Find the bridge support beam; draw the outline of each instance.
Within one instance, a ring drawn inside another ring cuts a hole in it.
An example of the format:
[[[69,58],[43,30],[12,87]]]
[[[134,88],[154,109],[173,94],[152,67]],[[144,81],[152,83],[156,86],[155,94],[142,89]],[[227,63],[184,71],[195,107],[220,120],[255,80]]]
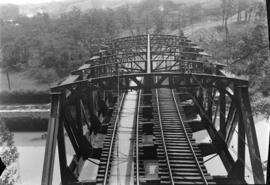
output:
[[[56,144],[58,141],[60,166],[62,184],[68,183],[79,184],[78,177],[86,159],[101,156],[96,154],[89,140],[90,135],[97,132],[106,133],[114,105],[117,100],[120,91],[143,89],[150,92],[152,88],[172,88],[181,89],[181,100],[186,101],[192,98],[191,105],[196,105],[195,109],[183,109],[194,114],[189,119],[195,118],[199,112],[201,119],[199,123],[194,121],[189,123],[194,131],[206,129],[213,142],[209,144],[201,144],[200,147],[205,155],[217,153],[220,157],[225,167],[229,177],[244,180],[246,155],[245,150],[248,145],[251,162],[255,183],[264,183],[262,167],[254,123],[252,116],[247,88],[248,82],[240,79],[227,77],[218,70],[224,65],[215,64],[208,67],[208,62],[199,59],[205,55],[187,39],[173,36],[165,36],[143,35],[141,36],[114,40],[105,47],[110,50],[103,51],[93,57],[77,70],[58,86],[50,89],[54,92],[62,92],[52,95],[51,115],[46,146],[42,185],[51,185]],[[64,135],[64,128],[67,133],[75,152],[74,158],[68,167],[67,162]],[[237,162],[233,159],[229,150],[231,140],[238,126]],[[215,124],[217,115],[220,117],[218,130]],[[230,104],[228,115],[226,107]],[[221,96],[217,98],[217,90]],[[137,79],[144,79],[143,83]],[[86,124],[88,131],[84,130]],[[110,96],[105,92],[111,92]],[[190,91],[191,97],[187,96]],[[232,86],[236,89],[231,90]]]
[[[219,97],[220,101],[220,107],[219,111],[220,110],[219,114],[220,118],[220,132],[222,135],[224,139],[226,134],[225,131],[226,126],[225,123],[226,107],[226,101],[225,97],[226,99],[225,92],[223,91],[219,91],[220,93]]]
[[[253,175],[255,184],[263,184],[265,183],[264,178],[261,159],[260,154],[257,138],[253,116],[251,110],[250,102],[249,98],[248,87],[240,87],[239,90],[240,90],[241,100],[241,109],[243,117],[244,125],[244,129],[247,137],[249,153],[250,153],[250,159],[252,167]]]
[[[213,92],[213,88],[212,87],[208,87],[207,90],[207,107],[208,105],[207,110],[207,115],[210,120],[208,121],[212,122],[212,118],[213,110],[212,112],[213,104],[212,100],[213,98],[213,94],[212,96]]]
[[[238,111],[238,146],[237,155],[238,155],[235,167],[231,170],[233,172],[228,175],[231,176],[237,177],[244,179],[245,175],[245,137],[244,120],[242,112],[242,107],[240,106]],[[237,99],[241,100],[241,93],[240,89],[236,88],[234,91],[234,95]],[[240,104],[242,103],[241,101]]]
[[[51,185],[52,183],[54,167],[55,152],[57,139],[59,126],[60,103],[61,94],[62,93],[52,93],[51,96],[51,101],[52,103],[51,108],[50,117],[47,134],[47,138],[46,145],[44,161],[42,179],[41,185]]]
[[[63,114],[63,110],[61,110],[61,112],[59,124],[58,137],[57,135],[58,147],[59,159],[60,169],[61,181],[63,185],[67,184],[71,182],[77,182],[77,180],[76,178],[70,169],[67,164],[66,153],[65,141],[64,132],[64,123]]]
[[[193,133],[194,132],[195,132],[203,130],[208,128],[207,123],[203,121],[191,121],[187,122],[191,128]]]
[[[218,153],[218,151],[216,147],[211,143],[199,143],[198,145],[202,154],[204,157],[212,154]]]
[[[220,133],[216,130],[213,124],[214,123],[210,123],[208,118],[207,117],[207,113],[199,103],[196,97],[196,96],[191,93],[188,94],[192,97],[194,103],[198,108],[199,109],[199,113],[203,121],[207,122],[207,130],[211,139],[212,139],[213,143],[212,142],[213,147],[211,146],[212,147],[207,146],[207,149],[212,148],[210,151],[214,151],[214,150],[219,154],[221,159],[223,162],[225,169],[228,171],[233,167],[234,163],[234,161],[231,155],[228,150],[227,146],[223,138]],[[214,146],[215,149],[213,149]]]
[[[150,34],[148,34],[147,37],[147,64],[146,69],[147,73],[151,73],[152,64],[151,63],[151,51],[150,38]]]
[[[220,130],[221,131],[217,132],[213,124],[209,120],[207,110],[203,107],[204,103],[200,103],[201,98],[200,94],[191,91],[190,94],[195,104],[199,109],[202,120],[206,121],[208,126],[207,130],[213,142],[212,144],[201,144],[200,147],[205,155],[216,153],[218,153],[228,173],[228,176],[231,177],[241,179],[244,181],[245,173],[245,162],[246,164],[245,153],[246,145],[248,146],[253,175],[254,180],[255,184],[264,184],[264,179],[262,165],[254,123],[249,99],[248,88],[247,86],[243,86],[235,85],[234,93],[231,97],[231,105],[227,116],[226,111],[226,97],[225,92],[223,87],[219,87],[220,94],[219,99],[219,104],[220,108],[219,112],[220,116]],[[227,147],[231,140],[237,124],[238,124],[238,146],[237,144],[238,149],[236,153],[237,155],[237,160],[235,163]],[[245,142],[245,136],[247,139],[248,143]]]

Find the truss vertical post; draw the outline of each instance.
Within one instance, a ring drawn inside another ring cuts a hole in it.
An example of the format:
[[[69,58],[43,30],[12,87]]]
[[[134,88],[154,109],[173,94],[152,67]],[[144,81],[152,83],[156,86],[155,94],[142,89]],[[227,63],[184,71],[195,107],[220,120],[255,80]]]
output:
[[[241,87],[240,94],[241,92],[241,107],[243,114],[242,116],[244,120],[244,126],[247,137],[249,152],[250,154],[250,158],[253,174],[255,184],[264,184],[264,176],[262,166],[262,162],[261,160],[259,148],[257,138],[253,116],[251,110],[250,102],[249,98],[248,87],[244,86],[245,87]]]
[[[52,184],[53,174],[55,155],[56,143],[57,139],[59,124],[60,104],[60,98],[61,94],[59,93],[52,93],[51,96],[51,107],[50,118],[48,126],[47,137],[45,153],[43,169],[42,180],[42,185],[50,185]]]
[[[63,124],[64,120],[62,117],[59,121],[59,129],[57,138],[58,140],[58,145],[59,161],[60,166],[61,180],[62,184],[65,184],[65,171],[67,167],[66,151],[64,135],[64,128]],[[61,109],[61,116],[63,116],[63,112]]]
[[[270,166],[270,133],[269,135],[269,139],[268,142],[269,140],[268,149],[268,154],[267,169],[267,177],[266,184],[269,184],[270,182],[270,168],[269,170]]]
[[[60,166],[61,184],[63,185],[65,185],[69,182],[76,182],[77,180],[73,173],[72,173],[70,169],[67,165],[66,150],[65,142],[64,127],[64,121],[65,121],[63,117],[64,115],[64,110],[61,108],[60,112],[59,127],[57,139],[58,143],[58,147],[59,161]],[[61,106],[62,108],[62,103]]]
[[[151,73],[151,53],[150,38],[150,34],[148,34],[147,37],[148,38],[147,41],[147,68],[146,66],[147,70],[147,73]]]
[[[76,95],[78,99],[76,101],[76,106],[75,104],[76,108],[76,119],[78,130],[79,135],[81,136],[83,135],[82,116],[81,103],[81,99],[79,98],[79,94]]]
[[[88,110],[89,110],[89,114],[93,113],[94,112],[93,109],[94,105],[93,96],[93,92],[89,87],[87,90],[87,95],[85,96],[87,104]]]
[[[238,154],[237,160],[232,171],[234,172],[230,173],[230,176],[240,179],[244,179],[245,175],[245,134],[245,129],[244,122],[241,105],[240,104],[239,109],[241,109],[236,112],[238,115],[238,143],[237,156]],[[240,100],[239,103],[242,104],[241,99],[241,89],[237,87],[235,87],[234,90],[234,96],[236,100]],[[234,127],[234,125],[231,125],[232,129],[234,129],[230,132],[234,133],[235,132],[234,130],[236,126],[236,123]],[[231,137],[232,139],[232,135],[231,133]],[[230,111],[231,113],[231,110]]]
[[[238,173],[241,179],[244,179],[245,173],[245,148],[246,150],[245,143],[245,130],[244,123],[242,118],[239,119],[238,128],[238,148],[237,153],[238,151],[238,157],[237,162],[239,162],[238,171]],[[239,117],[243,117],[242,116],[241,112]]]

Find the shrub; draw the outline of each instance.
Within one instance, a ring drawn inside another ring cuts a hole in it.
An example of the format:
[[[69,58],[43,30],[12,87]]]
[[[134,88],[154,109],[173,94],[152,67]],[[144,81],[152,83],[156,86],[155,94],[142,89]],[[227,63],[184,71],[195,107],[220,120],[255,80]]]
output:
[[[3,161],[7,167],[3,173],[0,178],[0,185],[11,185],[15,184],[18,180],[19,179],[19,175],[17,170],[16,163],[15,163],[19,156],[19,154],[13,140],[13,135],[7,128],[4,121],[2,120],[0,120],[0,145],[2,146],[0,152],[0,156]]]

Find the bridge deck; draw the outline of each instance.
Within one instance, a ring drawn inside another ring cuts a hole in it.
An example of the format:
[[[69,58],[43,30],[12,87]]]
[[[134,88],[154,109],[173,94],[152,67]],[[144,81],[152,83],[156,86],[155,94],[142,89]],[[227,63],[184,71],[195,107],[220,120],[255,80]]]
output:
[[[108,185],[114,185],[123,184],[130,185],[134,184],[133,161],[133,152],[134,145],[133,134],[135,114],[137,94],[135,90],[127,93],[125,99],[122,110],[120,114],[120,119],[118,123],[119,124],[117,132],[117,137],[115,142],[115,146],[112,162],[112,164],[109,181]]]

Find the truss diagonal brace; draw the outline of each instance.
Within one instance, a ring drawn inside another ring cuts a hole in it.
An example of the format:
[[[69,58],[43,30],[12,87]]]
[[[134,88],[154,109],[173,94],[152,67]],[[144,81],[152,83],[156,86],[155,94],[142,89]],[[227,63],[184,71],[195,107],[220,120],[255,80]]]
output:
[[[142,87],[142,83],[135,78],[137,77],[130,77],[130,79],[136,83],[138,87]]]
[[[230,171],[234,165],[234,161],[232,157],[227,148],[227,146],[223,138],[220,134],[214,127],[212,123],[208,122],[207,127],[208,125],[208,129],[207,129],[210,136],[218,150],[219,155],[223,162],[224,166],[228,172],[229,171]],[[199,110],[201,117],[203,117],[207,116],[207,114],[200,105],[195,97],[190,93],[189,93],[195,104],[199,109]],[[206,120],[205,120],[206,122],[208,121]]]

